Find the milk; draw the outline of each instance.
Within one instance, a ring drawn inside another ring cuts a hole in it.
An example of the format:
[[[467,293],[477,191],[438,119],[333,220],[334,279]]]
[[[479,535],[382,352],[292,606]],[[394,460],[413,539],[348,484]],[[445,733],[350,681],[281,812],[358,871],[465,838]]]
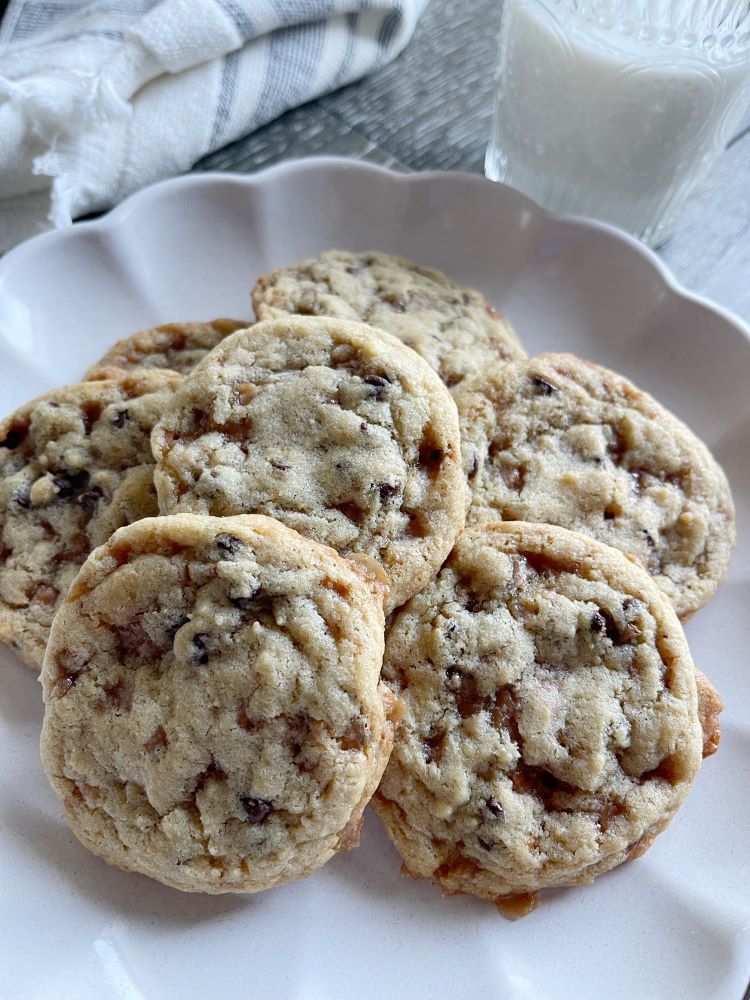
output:
[[[632,34],[601,27],[566,13],[559,21],[534,0],[505,0],[497,114],[485,164],[488,176],[508,182],[553,211],[586,215],[609,221],[656,244],[666,238],[683,201],[721,153],[750,103],[750,59],[708,58],[704,47],[698,54],[666,32],[652,34],[634,26]]]

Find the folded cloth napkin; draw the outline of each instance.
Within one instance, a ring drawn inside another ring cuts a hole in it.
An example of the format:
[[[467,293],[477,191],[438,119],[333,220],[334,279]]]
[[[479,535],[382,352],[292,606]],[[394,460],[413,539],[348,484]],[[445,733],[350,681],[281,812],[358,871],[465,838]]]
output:
[[[149,182],[185,171],[202,156],[247,133],[289,109],[355,79],[384,64],[403,49],[427,0],[88,0],[11,0],[0,26],[0,252],[44,228],[66,226],[76,216],[107,208]]]

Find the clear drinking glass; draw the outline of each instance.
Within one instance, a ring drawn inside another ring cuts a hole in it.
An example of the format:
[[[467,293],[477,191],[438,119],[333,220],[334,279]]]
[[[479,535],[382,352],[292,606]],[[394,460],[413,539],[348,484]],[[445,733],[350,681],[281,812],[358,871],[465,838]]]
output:
[[[484,167],[489,178],[506,181],[553,211],[588,215],[614,223],[655,245],[667,238],[684,200],[721,154],[750,104],[750,0],[503,0],[496,115]]]

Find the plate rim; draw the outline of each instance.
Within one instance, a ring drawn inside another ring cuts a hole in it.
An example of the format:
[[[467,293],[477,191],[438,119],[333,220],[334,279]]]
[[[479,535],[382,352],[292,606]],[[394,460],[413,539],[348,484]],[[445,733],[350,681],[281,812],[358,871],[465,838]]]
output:
[[[126,222],[129,215],[151,199],[159,199],[164,191],[209,187],[219,183],[233,187],[260,186],[285,175],[310,171],[343,169],[348,171],[377,174],[393,183],[417,186],[440,182],[468,184],[488,190],[495,186],[502,197],[531,213],[535,221],[558,224],[575,229],[601,233],[611,242],[620,244],[632,256],[641,258],[659,278],[666,289],[676,298],[717,315],[750,342],[750,323],[709,297],[693,291],[677,279],[670,267],[649,247],[625,231],[607,222],[575,214],[559,214],[544,208],[537,202],[510,185],[489,179],[483,174],[464,171],[419,171],[397,170],[370,161],[338,156],[311,156],[290,158],[249,173],[222,171],[191,172],[157,181],[138,190],[97,218],[73,223],[67,227],[38,234],[12,248],[0,258],[0,288],[5,281],[9,268],[23,262],[24,258],[42,252],[56,243],[90,232],[104,233],[118,228]]]

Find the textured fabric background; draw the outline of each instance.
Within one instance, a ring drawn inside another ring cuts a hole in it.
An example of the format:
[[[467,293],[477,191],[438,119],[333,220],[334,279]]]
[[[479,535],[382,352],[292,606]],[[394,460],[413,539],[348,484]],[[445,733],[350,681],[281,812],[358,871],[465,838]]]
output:
[[[109,207],[145,184],[187,170],[196,160],[273,119],[286,110],[351,81],[384,64],[403,49],[427,0],[89,0],[12,0],[0,24],[0,251],[45,228],[67,225],[76,216]]]

